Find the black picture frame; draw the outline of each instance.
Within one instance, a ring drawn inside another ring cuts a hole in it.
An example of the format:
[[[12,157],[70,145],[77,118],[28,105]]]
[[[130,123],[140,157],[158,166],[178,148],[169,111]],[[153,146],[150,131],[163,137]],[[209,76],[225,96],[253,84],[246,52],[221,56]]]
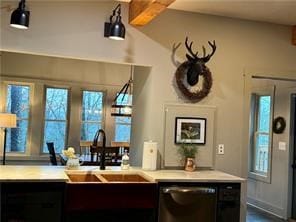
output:
[[[192,117],[176,117],[175,120],[175,144],[196,144],[205,145],[206,143],[206,124],[207,120],[206,118]]]

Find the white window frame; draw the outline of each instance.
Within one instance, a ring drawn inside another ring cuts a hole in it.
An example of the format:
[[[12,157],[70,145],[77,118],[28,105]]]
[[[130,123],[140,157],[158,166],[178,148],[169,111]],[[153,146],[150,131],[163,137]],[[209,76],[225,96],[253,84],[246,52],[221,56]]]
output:
[[[71,109],[70,111],[71,103],[71,89],[69,86],[59,85],[48,85],[44,84],[44,92],[43,103],[44,101],[43,108],[43,120],[42,133],[42,137],[40,151],[40,155],[45,155],[49,153],[43,151],[43,147],[45,140],[45,123],[46,121],[55,122],[65,122],[66,124],[65,138],[64,139],[65,145],[65,149],[68,145],[69,129],[70,115]],[[68,90],[67,103],[67,108],[66,121],[62,120],[47,120],[46,117],[46,97],[47,93],[46,93],[48,88],[59,89],[64,89]]]
[[[29,115],[27,120],[28,122],[27,141],[26,140],[25,152],[6,152],[6,156],[11,157],[9,156],[16,157],[25,157],[30,156],[32,151],[31,148],[31,143],[32,131],[31,122],[32,118],[31,118],[34,92],[34,83],[23,82],[17,81],[3,81],[1,85],[2,85],[2,96],[1,100],[3,101],[1,109],[5,113],[7,108],[6,106],[7,102],[7,93],[8,85],[28,86],[30,88],[29,99]],[[1,154],[3,151],[3,142],[5,141],[1,141]],[[19,118],[16,119],[19,120]]]
[[[97,89],[90,89],[84,88],[82,89],[81,89],[80,106],[80,113],[79,111],[80,119],[80,140],[82,140],[81,137],[81,129],[83,125],[83,123],[94,123],[101,124],[101,128],[104,129],[105,123],[105,108],[106,104],[105,103],[106,91]],[[84,121],[82,120],[83,104],[83,93],[84,91],[93,92],[97,92],[102,93],[102,106],[101,121]]]
[[[274,86],[263,89],[257,89],[253,91],[251,98],[251,106],[250,125],[249,136],[250,134],[249,140],[250,146],[249,153],[250,151],[249,168],[249,175],[248,173],[249,178],[257,180],[268,183],[271,183],[272,156],[273,135],[272,130],[272,124],[274,113],[274,104],[275,86]],[[269,135],[268,154],[268,167],[267,172],[259,171],[255,170],[256,141],[258,134]],[[268,133],[262,132],[257,132],[258,120],[258,115],[259,107],[258,103],[261,96],[270,96],[271,101],[270,112],[270,124]]]

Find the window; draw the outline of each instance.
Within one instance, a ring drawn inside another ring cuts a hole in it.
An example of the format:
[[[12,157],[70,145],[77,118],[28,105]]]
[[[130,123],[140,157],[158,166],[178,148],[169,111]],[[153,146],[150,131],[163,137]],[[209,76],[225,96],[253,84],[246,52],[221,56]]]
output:
[[[115,141],[118,142],[130,142],[131,130],[131,117],[115,117]],[[124,98],[122,93],[121,95],[118,96],[116,103],[119,105],[127,105],[127,104],[131,105],[132,103],[132,95],[125,94],[125,96]]]
[[[7,152],[17,152],[24,153],[26,152],[26,148],[28,137],[29,120],[30,112],[30,86],[27,85],[9,84],[7,85],[6,102],[6,112],[16,114],[17,118],[17,128],[12,128],[7,130],[7,135],[6,148]]]
[[[58,154],[65,148],[67,136],[68,114],[68,93],[69,95],[68,89],[60,88],[53,88],[47,87],[45,94],[46,94],[45,99],[45,115],[44,130],[43,149],[43,153],[48,153],[46,142],[54,142],[55,150]]]
[[[254,136],[255,152],[254,169],[256,172],[265,173],[266,175],[268,168],[268,158],[270,139],[270,124],[271,102],[271,96],[257,96],[256,124],[255,134]]]
[[[86,141],[93,140],[93,139],[97,130],[101,128],[102,128],[102,123],[103,101],[103,92],[93,91],[83,91],[82,94],[82,105],[81,118],[82,122],[81,127],[81,140],[88,140]]]
[[[250,168],[251,173],[256,174],[256,178],[264,176],[263,180],[268,179],[268,181],[270,176],[271,156],[271,143],[272,139],[271,128],[271,121],[273,113],[272,110],[272,96],[267,93],[256,93],[252,95],[252,114],[251,137],[251,170]]]

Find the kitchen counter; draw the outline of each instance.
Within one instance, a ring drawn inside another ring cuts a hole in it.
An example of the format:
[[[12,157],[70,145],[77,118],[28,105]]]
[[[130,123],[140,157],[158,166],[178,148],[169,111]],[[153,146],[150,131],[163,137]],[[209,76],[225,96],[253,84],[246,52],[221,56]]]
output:
[[[168,170],[146,171],[136,167],[132,167],[128,170],[123,170],[119,167],[106,167],[106,170],[102,171],[96,166],[83,166],[76,170],[69,170],[73,173],[77,172],[98,173],[118,173],[122,172],[127,173],[138,173],[142,175],[148,179],[152,182],[218,182],[241,183],[245,181],[245,179],[228,174],[219,171],[211,170],[200,170],[192,172],[189,172],[181,170]],[[7,165],[5,166],[0,166],[0,182],[57,182],[68,181],[68,176],[67,178],[66,172],[68,172],[64,166],[11,166]]]

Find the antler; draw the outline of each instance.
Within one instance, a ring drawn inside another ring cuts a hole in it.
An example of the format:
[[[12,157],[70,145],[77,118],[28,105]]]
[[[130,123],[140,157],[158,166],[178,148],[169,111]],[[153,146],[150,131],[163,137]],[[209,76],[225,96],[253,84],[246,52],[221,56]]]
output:
[[[188,37],[186,37],[185,44],[185,45],[187,49],[190,54],[186,54],[187,59],[190,60],[200,60],[204,62],[204,63],[208,62],[215,52],[216,50],[216,48],[215,39],[212,44],[209,40],[208,43],[211,46],[212,50],[211,54],[207,55],[206,54],[206,50],[204,46],[202,46],[203,52],[203,57],[198,57],[198,51],[195,53],[193,53],[192,48],[193,42],[190,42],[190,44],[188,44]]]
[[[211,47],[212,49],[212,53],[206,56],[205,55],[206,51],[204,47],[203,46],[204,56],[202,59],[204,63],[207,63],[214,54],[216,50],[216,48],[215,39],[212,44],[209,40],[208,43]]]
[[[176,46],[176,43],[173,44],[173,47],[171,57],[173,63],[176,67],[180,67],[179,66],[181,63],[175,59],[176,50],[180,47],[181,43],[179,42]]]
[[[190,60],[188,59],[194,60],[198,60],[199,58],[197,57],[198,53],[199,52],[193,53],[192,48],[192,46],[193,42],[191,41],[189,46],[188,44],[188,37],[186,37],[185,44],[186,47],[188,51],[191,55],[187,54],[186,55],[187,59]]]

